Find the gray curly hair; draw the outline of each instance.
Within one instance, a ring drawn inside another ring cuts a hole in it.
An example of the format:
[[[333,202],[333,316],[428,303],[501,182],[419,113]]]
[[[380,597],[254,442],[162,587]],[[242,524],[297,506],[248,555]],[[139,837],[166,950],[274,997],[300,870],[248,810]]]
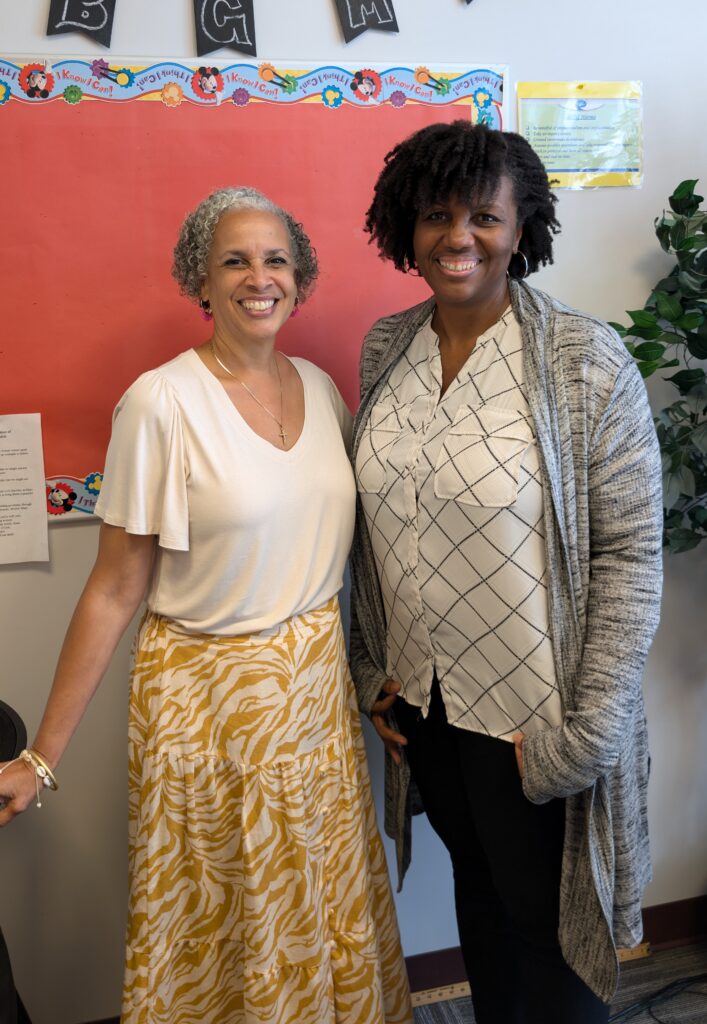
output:
[[[200,203],[184,220],[173,255],[172,275],[179,285],[181,293],[195,301],[200,301],[201,287],[207,272],[208,259],[217,223],[224,214],[233,210],[250,209],[262,210],[277,215],[284,224],[288,233],[295,266],[295,281],[300,302],[304,301],[310,292],[319,273],[318,263],[315,251],[301,224],[288,213],[256,189],[249,187],[230,187],[215,191]]]

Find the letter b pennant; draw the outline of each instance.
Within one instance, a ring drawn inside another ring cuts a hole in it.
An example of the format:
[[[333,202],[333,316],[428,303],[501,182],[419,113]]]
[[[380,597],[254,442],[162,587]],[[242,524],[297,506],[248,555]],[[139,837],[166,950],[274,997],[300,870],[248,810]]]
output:
[[[197,48],[197,54],[201,56],[221,48],[226,47],[256,56],[255,26],[253,0],[194,0]]]
[[[376,28],[386,31],[399,32],[392,0],[335,0],[346,44],[370,28]]]
[[[61,34],[71,32],[82,32],[106,47],[110,46],[116,4],[116,0],[51,0],[47,29],[47,35]]]

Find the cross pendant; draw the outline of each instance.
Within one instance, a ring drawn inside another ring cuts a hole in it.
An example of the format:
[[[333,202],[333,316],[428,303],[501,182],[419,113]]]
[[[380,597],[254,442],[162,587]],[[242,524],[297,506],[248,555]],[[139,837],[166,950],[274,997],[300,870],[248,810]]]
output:
[[[287,437],[288,436],[284,430],[284,428],[281,424],[280,429],[280,436],[283,447],[287,446],[286,445]]]

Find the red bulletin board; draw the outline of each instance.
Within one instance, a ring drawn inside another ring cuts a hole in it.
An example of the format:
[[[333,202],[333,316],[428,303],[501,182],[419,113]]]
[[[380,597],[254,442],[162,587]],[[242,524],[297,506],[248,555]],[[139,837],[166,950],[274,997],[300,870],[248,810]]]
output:
[[[103,467],[113,407],[127,386],[142,372],[205,340],[209,332],[192,303],[180,296],[170,274],[172,250],[182,218],[212,189],[244,183],[261,189],[303,222],[321,258],[321,277],[301,316],[284,327],[278,343],[285,352],[307,357],[330,372],[351,408],[357,405],[357,361],[364,332],[378,316],[414,304],[426,295],[425,285],[381,262],[363,230],[364,216],[385,154],[398,140],[430,122],[470,116],[470,106],[381,105],[363,109],[349,105],[336,110],[309,101],[288,107],[256,103],[240,108],[231,103],[210,107],[184,104],[173,110],[159,102],[30,102],[14,100],[0,107],[0,136],[5,156],[1,181],[0,277],[3,295],[0,346],[0,413],[41,412],[46,475],[83,477]]]

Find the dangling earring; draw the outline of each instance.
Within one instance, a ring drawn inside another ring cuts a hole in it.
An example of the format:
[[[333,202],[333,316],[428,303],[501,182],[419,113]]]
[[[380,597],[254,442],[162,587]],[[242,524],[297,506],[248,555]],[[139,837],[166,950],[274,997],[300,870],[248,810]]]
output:
[[[300,312],[299,301],[298,295],[295,299],[294,305],[290,315],[292,318],[298,316]]]
[[[527,257],[523,251],[518,249],[513,252],[513,256],[520,256],[524,263],[524,273],[520,276],[520,280],[524,279],[528,276],[529,272],[529,263]]]
[[[203,320],[208,321],[206,322],[213,320],[213,314],[211,311],[209,300],[201,298],[199,303],[200,309],[200,314]]]

